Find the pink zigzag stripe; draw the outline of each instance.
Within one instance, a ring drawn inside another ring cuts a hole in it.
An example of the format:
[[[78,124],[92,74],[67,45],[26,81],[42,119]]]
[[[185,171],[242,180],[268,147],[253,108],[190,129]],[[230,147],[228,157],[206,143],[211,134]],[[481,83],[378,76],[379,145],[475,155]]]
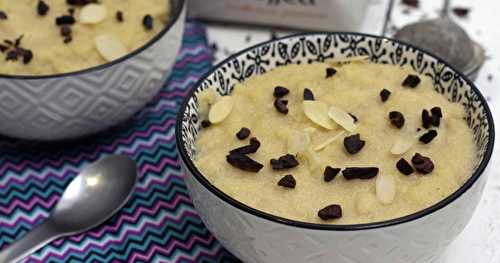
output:
[[[10,185],[22,185],[29,181],[36,182],[39,184],[41,184],[47,180],[47,178],[55,177],[56,178],[61,179],[67,176],[74,175],[78,174],[78,171],[69,169],[63,173],[55,173],[51,171],[43,175],[43,177],[40,176],[33,173],[30,173],[28,176],[20,178],[13,176],[6,180],[4,184],[0,184],[0,189],[6,188]]]
[[[84,246],[77,248],[71,247],[63,252],[62,254],[56,253],[52,251],[48,253],[40,259],[44,262],[48,261],[48,258],[55,258],[61,260],[65,258],[68,255],[72,253],[80,254],[85,251],[94,248],[102,251],[107,247],[118,244],[122,242],[123,237],[130,236],[140,236],[144,229],[151,228],[155,229],[159,228],[166,223],[169,219],[165,217],[156,223],[152,222],[147,222],[137,229],[127,229],[119,239],[113,240],[108,240],[105,244],[93,243],[89,242],[86,246]],[[187,250],[193,245],[195,241],[198,241],[205,245],[211,244],[213,237],[212,235],[208,235],[208,240],[204,240],[197,236],[191,236],[187,243],[180,242],[174,239],[171,243],[168,244],[167,249],[161,249],[169,254],[173,248],[178,247]],[[190,217],[194,215],[192,211],[185,211],[181,217]],[[147,258],[151,258],[151,253],[149,253]],[[140,257],[144,257],[141,254]],[[136,262],[134,259],[132,262]]]
[[[44,200],[35,196],[34,198],[30,199],[28,203],[24,203],[23,201],[19,199],[15,199],[12,203],[10,203],[8,207],[0,207],[0,213],[6,214],[7,215],[13,213],[13,211],[17,208],[21,208],[27,211],[33,210],[34,206],[38,205],[46,209],[50,209],[59,199],[59,195],[53,195],[46,201]]]

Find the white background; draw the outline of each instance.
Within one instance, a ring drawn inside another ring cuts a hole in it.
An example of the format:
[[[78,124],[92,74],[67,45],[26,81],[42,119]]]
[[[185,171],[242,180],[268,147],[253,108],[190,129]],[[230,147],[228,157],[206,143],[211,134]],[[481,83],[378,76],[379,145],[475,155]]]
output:
[[[448,250],[445,263],[500,263],[500,180],[498,168],[500,168],[497,143],[491,166],[488,183],[482,200],[472,220],[464,231]],[[476,82],[479,88],[488,100],[495,119],[495,123],[500,128],[500,0],[454,0],[451,5],[472,8],[467,18],[454,17],[457,22],[466,29],[470,36],[485,47],[488,59],[482,69]],[[216,43],[218,48],[215,57],[216,61],[220,61],[236,51],[269,39],[271,34],[271,29],[222,25],[208,25],[208,35],[210,43]],[[398,28],[408,23],[427,18],[433,18],[438,15],[442,2],[434,0],[420,0],[420,7],[416,9],[402,5],[399,0],[394,0],[390,23],[390,28],[396,27]],[[385,14],[390,2],[389,0],[367,0],[370,4],[361,32],[381,35]],[[291,31],[279,31],[280,36],[291,33]]]

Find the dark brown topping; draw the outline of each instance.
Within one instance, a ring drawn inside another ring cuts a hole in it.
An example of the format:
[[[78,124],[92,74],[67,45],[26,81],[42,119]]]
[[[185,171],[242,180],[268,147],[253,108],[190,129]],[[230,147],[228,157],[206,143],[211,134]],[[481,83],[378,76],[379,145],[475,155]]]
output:
[[[341,218],[342,216],[342,210],[340,205],[334,204],[332,205],[330,205],[318,211],[318,217],[319,217],[323,220],[328,220]]]
[[[337,72],[338,71],[334,68],[327,68],[326,71],[326,78],[330,78],[334,76]]]
[[[413,173],[414,171],[413,167],[411,166],[409,162],[408,162],[403,158],[402,158],[397,162],[396,166],[399,171],[403,174],[405,175],[409,175]]]
[[[242,127],[238,132],[236,135],[236,136],[239,140],[243,140],[249,137],[249,136],[251,132],[248,128],[244,127]]]
[[[82,6],[92,3],[97,3],[97,0],[66,0],[66,3],[70,5],[78,6]]]
[[[152,16],[148,14],[149,15],[145,15],[142,22],[144,27],[145,27],[146,30],[152,30],[153,28],[153,18]]]
[[[288,169],[293,168],[299,165],[299,163],[295,157],[296,156],[294,156],[290,154],[287,154],[282,156],[277,159],[271,159],[270,162],[271,165],[273,170],[277,170]]]
[[[382,91],[381,89],[380,96],[382,102],[386,102],[389,98],[389,97],[391,94],[391,92],[389,90],[385,89],[383,89]]]
[[[288,113],[288,106],[287,108],[288,101],[286,100],[280,99],[276,99],[274,102],[274,106],[279,113],[286,114]]]
[[[432,172],[434,168],[434,165],[430,158],[420,155],[422,154],[416,153],[412,158],[412,163],[416,170],[421,173],[424,174],[428,174]]]
[[[23,34],[13,41],[9,40],[4,40],[4,43],[8,44],[7,45],[7,46],[2,45],[2,52],[6,52],[7,51],[6,57],[6,61],[16,61],[20,58],[21,58],[23,63],[27,64],[33,59],[33,55],[32,51],[21,47],[21,42],[23,38]]]
[[[6,61],[12,60],[13,61],[17,61],[18,57],[18,54],[16,50],[10,50],[9,52],[8,50],[6,57]]]
[[[75,18],[71,15],[64,15],[56,18],[56,25],[71,25],[75,23],[76,22]]]
[[[391,111],[389,114],[389,118],[392,125],[399,129],[400,129],[404,126],[405,120],[405,119],[402,113],[397,111]]]
[[[4,43],[10,46],[13,46],[14,44],[14,42],[10,40],[6,39],[5,38]]]
[[[431,123],[432,122],[431,117],[428,110],[424,109],[422,112],[421,116],[422,120],[422,126],[427,129],[430,127]]]
[[[453,13],[459,17],[465,17],[469,14],[470,10],[469,8],[461,7],[454,7],[452,10]]]
[[[418,8],[419,4],[419,0],[401,0],[401,2],[402,4],[417,8]]]
[[[279,180],[278,185],[287,188],[295,188],[296,184],[296,181],[294,177],[290,174],[285,176]]]
[[[365,141],[360,139],[360,134],[356,134],[344,138],[344,146],[347,152],[351,154],[353,154],[357,153],[364,147],[365,143]]]
[[[63,38],[63,42],[66,44],[72,41],[72,32],[71,27],[67,25],[62,25],[60,29],[60,33]]]
[[[351,113],[347,113],[353,118],[354,122],[355,123],[359,122],[358,121],[357,115],[356,117],[355,115]]]
[[[310,89],[306,88],[305,88],[303,92],[303,99],[304,101],[309,100],[315,101],[313,100],[315,100],[314,95]]]
[[[203,120],[201,123],[202,128],[207,128],[211,126],[211,122],[208,120]]]
[[[439,127],[440,125],[440,121],[443,115],[440,107],[434,107],[430,110],[431,114],[431,124],[436,127]]]
[[[7,20],[8,18],[7,14],[3,11],[1,9],[0,12],[0,20]]]
[[[263,165],[259,163],[247,156],[243,154],[237,153],[233,153],[226,156],[226,159],[228,163],[235,167],[245,171],[257,173],[258,172],[263,168]]]
[[[380,168],[374,167],[353,167],[349,168],[345,168],[342,172],[343,175],[346,180],[360,179],[365,180],[373,178],[378,175],[379,169]]]
[[[405,87],[413,88],[417,87],[421,80],[420,79],[417,75],[410,75],[412,74],[408,75],[404,81],[403,80],[402,86]]]
[[[123,22],[124,20],[123,12],[121,11],[117,11],[115,16],[117,21],[119,22]]]
[[[286,88],[281,86],[276,86],[274,90],[273,96],[276,98],[281,98],[285,96],[290,93],[289,89]]]
[[[9,47],[5,45],[1,44],[0,45],[0,52],[2,52],[2,53],[8,50]]]
[[[428,132],[422,135],[419,139],[419,141],[425,144],[427,144],[429,143],[438,135],[436,130],[429,130]]]
[[[238,153],[241,154],[246,154],[255,153],[259,148],[261,144],[260,143],[257,138],[253,137],[250,140],[250,141],[249,145],[240,147],[230,151],[229,153],[232,154]]]
[[[68,12],[70,15],[74,15],[75,9],[74,8],[70,8],[69,7]]]
[[[48,12],[50,8],[43,0],[39,0],[39,1],[37,5],[37,12],[39,16],[45,16]]]
[[[341,170],[340,168],[335,168],[328,166],[325,168],[324,175],[324,180],[325,182],[329,182],[333,180],[338,174]]]
[[[22,59],[23,64],[28,64],[33,58],[33,54],[31,50],[29,50],[21,48],[17,48],[17,51],[20,56],[22,56],[23,60]]]

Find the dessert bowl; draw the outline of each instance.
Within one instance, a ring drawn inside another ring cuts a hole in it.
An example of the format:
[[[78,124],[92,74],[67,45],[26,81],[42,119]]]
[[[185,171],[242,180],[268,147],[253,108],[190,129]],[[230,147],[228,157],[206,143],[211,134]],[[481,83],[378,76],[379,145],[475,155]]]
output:
[[[116,124],[126,119],[136,112],[154,97],[163,85],[176,59],[177,53],[181,46],[185,15],[185,0],[170,0],[171,11],[168,22],[161,31],[141,47],[122,57],[104,64],[74,72],[50,75],[10,75],[0,74],[0,123],[0,134],[26,139],[45,140],[70,139],[94,133]]]
[[[296,35],[263,43],[237,53],[213,68],[195,86],[182,105],[178,114],[176,130],[177,146],[186,175],[185,179],[195,207],[208,228],[228,250],[245,262],[323,262],[352,263],[371,262],[375,263],[398,262],[440,262],[445,249],[467,225],[481,197],[487,178],[486,170],[493,150],[494,140],[494,128],[492,115],[484,98],[472,82],[446,62],[431,54],[409,44],[383,37],[354,33],[312,33]],[[435,91],[453,102],[460,103],[465,108],[467,125],[472,129],[476,148],[476,162],[471,176],[458,190],[434,205],[413,214],[385,221],[362,224],[340,225],[307,223],[280,217],[260,211],[235,200],[212,185],[202,174],[193,162],[196,152],[196,140],[202,121],[199,116],[197,95],[203,90],[213,89],[222,95],[230,94],[235,84],[283,65],[347,58],[354,56],[369,56],[371,62],[404,66],[409,64],[417,73],[431,77]]]

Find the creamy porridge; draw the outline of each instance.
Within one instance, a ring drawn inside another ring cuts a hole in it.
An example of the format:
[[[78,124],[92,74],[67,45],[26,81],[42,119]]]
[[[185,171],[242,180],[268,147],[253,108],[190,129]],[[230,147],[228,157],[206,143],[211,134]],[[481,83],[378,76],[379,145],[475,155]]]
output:
[[[430,78],[418,75],[409,68],[355,61],[351,63],[321,63],[279,67],[263,75],[255,76],[236,86],[230,96],[220,96],[209,90],[199,94],[201,116],[204,120],[197,142],[196,165],[204,176],[221,191],[249,206],[281,217],[314,223],[349,224],[373,222],[396,218],[422,210],[440,201],[458,189],[471,176],[475,149],[472,132],[464,120],[465,112],[461,105],[451,103],[434,90]]]

